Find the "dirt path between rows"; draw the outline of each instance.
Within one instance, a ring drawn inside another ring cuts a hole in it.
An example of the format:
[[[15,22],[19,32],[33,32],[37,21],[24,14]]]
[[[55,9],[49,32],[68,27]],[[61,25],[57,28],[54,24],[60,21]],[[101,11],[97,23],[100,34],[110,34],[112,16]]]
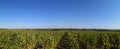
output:
[[[56,46],[55,49],[70,49],[69,41],[68,32],[65,32],[61,39]]]

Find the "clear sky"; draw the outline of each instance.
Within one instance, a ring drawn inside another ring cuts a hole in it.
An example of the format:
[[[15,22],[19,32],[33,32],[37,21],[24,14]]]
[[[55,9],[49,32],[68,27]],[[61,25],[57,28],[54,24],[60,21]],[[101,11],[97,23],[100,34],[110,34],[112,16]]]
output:
[[[0,0],[0,28],[94,28],[115,29],[120,29],[120,0]]]

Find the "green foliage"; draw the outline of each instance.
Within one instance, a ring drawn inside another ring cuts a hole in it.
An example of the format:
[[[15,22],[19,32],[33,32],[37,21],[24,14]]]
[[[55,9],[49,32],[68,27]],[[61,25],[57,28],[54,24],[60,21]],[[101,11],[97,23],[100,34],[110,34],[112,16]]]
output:
[[[70,32],[71,35],[70,36],[71,36],[71,39],[74,39],[69,41],[71,41],[71,43],[76,42],[74,44],[71,45],[76,45],[71,47],[71,48],[74,48],[74,49],[110,49],[111,48],[117,49],[117,48],[120,49],[120,33],[119,32],[108,32],[106,31],[106,32],[101,31],[101,32],[99,31],[99,32],[96,32],[96,31],[72,31]],[[113,47],[115,45],[115,47]],[[76,40],[77,37],[77,40]],[[112,45],[113,45],[113,46]]]
[[[64,30],[59,30],[55,31],[54,29],[54,31],[48,30],[0,30],[0,49],[32,49],[36,47],[40,46],[44,49],[55,49],[56,46],[62,37],[63,35],[66,31]],[[106,31],[79,31],[69,30],[68,33],[67,37],[70,38],[66,40],[68,41],[63,43],[65,44],[66,42],[70,47],[68,48],[75,49],[112,49],[110,48],[116,49],[120,49],[120,32]],[[64,49],[64,47],[62,48]]]
[[[61,38],[63,34],[65,31],[36,31],[24,30],[26,31],[22,30],[1,30],[0,33],[0,48],[7,49],[33,49],[35,46],[37,42],[42,44],[44,49],[54,49],[54,48]]]

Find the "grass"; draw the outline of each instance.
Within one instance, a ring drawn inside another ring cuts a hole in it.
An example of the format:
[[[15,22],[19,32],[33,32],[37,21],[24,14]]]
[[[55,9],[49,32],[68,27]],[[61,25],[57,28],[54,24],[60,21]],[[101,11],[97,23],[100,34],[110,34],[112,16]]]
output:
[[[37,48],[48,49],[59,49],[54,47],[60,46],[59,48],[61,47],[62,49],[66,49],[66,47],[70,49],[113,49],[111,48],[116,49],[120,49],[120,32],[118,31],[98,31],[88,30],[0,30],[0,49],[33,49]],[[66,31],[67,31],[66,37],[65,34]]]
[[[20,30],[3,30],[1,31],[0,32],[0,47],[4,49],[33,49],[34,46],[35,48],[36,43],[38,43],[42,44],[43,47],[41,48],[48,49],[54,49],[54,47],[55,47],[57,43],[60,39],[62,36],[64,32],[62,31],[36,31],[24,30],[26,31]]]
[[[72,47],[70,48],[75,49],[113,49],[111,48],[116,49],[120,49],[120,32],[113,32],[109,31],[111,32],[107,31],[103,31],[105,32],[101,31],[97,32],[98,31],[71,31],[70,34],[70,39],[71,45]]]

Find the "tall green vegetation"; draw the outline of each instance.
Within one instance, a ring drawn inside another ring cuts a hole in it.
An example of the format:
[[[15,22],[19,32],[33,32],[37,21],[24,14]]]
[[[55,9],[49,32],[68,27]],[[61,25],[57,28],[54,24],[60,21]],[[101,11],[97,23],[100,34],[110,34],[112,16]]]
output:
[[[41,44],[42,48],[47,49],[54,49],[54,48],[61,38],[64,32],[65,31],[33,31],[27,30],[29,31],[17,30],[2,30],[4,31],[0,31],[0,48],[3,49],[33,49],[38,46],[34,46],[37,44]]]
[[[73,45],[73,47],[70,47],[75,49],[77,48],[78,49],[120,49],[120,32],[106,32],[108,31],[104,32],[100,31],[101,32],[93,31],[72,31],[70,32],[71,36],[70,34],[71,38],[70,42],[71,41],[72,42],[70,44]],[[75,44],[71,44],[72,43],[73,43]],[[75,47],[74,46],[75,45]]]
[[[112,31],[93,31],[89,30],[85,31],[85,30],[83,31],[79,30],[81,31],[75,30],[55,30],[57,31],[53,30],[0,30],[0,49],[35,49],[39,48],[46,49],[60,49],[58,48],[67,49],[65,48],[74,49],[120,49],[120,32],[116,31],[118,32]],[[64,32],[68,31],[67,32],[67,33]]]

